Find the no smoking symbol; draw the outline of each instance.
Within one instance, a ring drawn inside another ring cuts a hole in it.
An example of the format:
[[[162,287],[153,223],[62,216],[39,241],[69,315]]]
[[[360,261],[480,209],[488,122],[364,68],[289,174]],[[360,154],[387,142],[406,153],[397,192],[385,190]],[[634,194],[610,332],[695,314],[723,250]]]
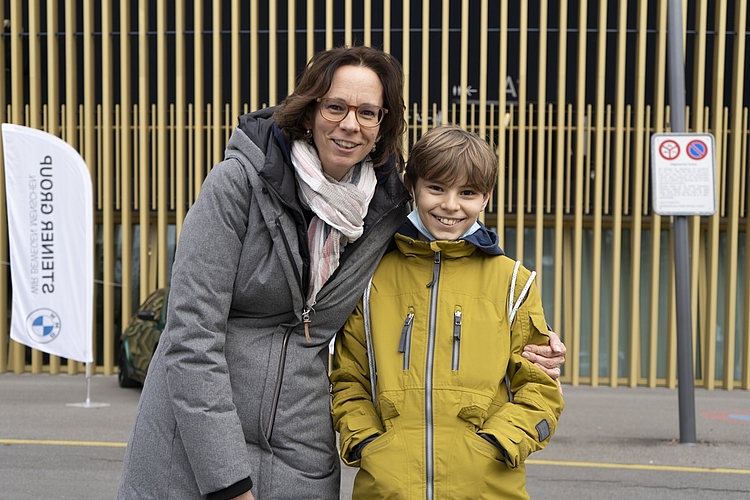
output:
[[[700,160],[706,157],[708,151],[708,147],[703,141],[699,140],[694,140],[687,144],[686,151],[689,157],[695,160]]]
[[[660,155],[666,160],[672,160],[676,159],[679,155],[680,151],[680,147],[675,141],[671,140],[666,140],[660,145],[659,150]]]

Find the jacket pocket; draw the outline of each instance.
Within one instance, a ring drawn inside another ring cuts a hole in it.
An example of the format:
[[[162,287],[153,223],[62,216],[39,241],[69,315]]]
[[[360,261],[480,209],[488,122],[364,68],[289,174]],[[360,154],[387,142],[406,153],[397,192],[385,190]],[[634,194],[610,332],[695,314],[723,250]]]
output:
[[[391,391],[388,393],[381,393],[381,394],[378,400],[378,410],[383,423],[400,415],[399,406],[400,408],[403,398],[403,394],[397,391]]]
[[[445,498],[486,499],[486,498],[501,499],[511,498],[507,494],[509,478],[507,468],[503,460],[501,451],[496,447],[475,433],[471,426],[467,426],[461,434],[457,434],[457,438],[448,458],[448,469],[445,474],[444,483]]]
[[[370,499],[379,498],[403,498],[405,493],[409,490],[410,475],[404,472],[406,468],[415,462],[415,457],[410,456],[412,451],[397,434],[401,431],[390,429],[363,448],[361,454],[360,469],[355,477],[352,498]]]
[[[473,393],[466,392],[461,395],[460,409],[457,416],[462,419],[474,425],[478,429],[482,428],[489,414],[489,408],[492,402],[492,398]]]

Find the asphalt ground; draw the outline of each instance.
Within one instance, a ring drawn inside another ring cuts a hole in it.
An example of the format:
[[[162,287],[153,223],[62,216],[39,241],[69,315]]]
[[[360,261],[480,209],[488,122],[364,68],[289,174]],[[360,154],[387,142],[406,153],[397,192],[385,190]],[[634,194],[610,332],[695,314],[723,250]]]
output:
[[[544,500],[631,499],[750,499],[750,392],[695,389],[696,444],[680,444],[679,400],[677,390],[617,387],[564,386],[566,405],[556,434],[546,449],[532,455],[527,464],[527,487],[531,498]],[[115,376],[74,376],[62,375],[0,374],[0,499],[114,499],[120,476],[125,448],[140,393],[139,389],[120,389]],[[348,499],[356,470],[343,466],[341,499]]]

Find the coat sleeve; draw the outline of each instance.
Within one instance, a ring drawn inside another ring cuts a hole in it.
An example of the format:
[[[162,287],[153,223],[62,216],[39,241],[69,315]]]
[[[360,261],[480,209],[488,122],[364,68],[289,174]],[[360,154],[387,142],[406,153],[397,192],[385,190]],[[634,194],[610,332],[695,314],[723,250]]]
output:
[[[343,461],[350,466],[359,466],[360,458],[351,456],[352,449],[370,437],[384,433],[382,422],[372,400],[372,392],[364,327],[362,300],[336,337],[331,376],[332,388],[332,409],[334,426],[340,435],[340,453]]]
[[[201,493],[206,494],[221,490],[244,480],[252,474],[243,431],[234,403],[225,353],[226,325],[232,302],[234,283],[247,226],[248,211],[252,193],[245,173],[237,162],[229,160],[216,165],[206,178],[199,196],[186,217],[177,250],[171,283],[167,324],[164,354],[170,400],[182,441]]]
[[[508,396],[504,397],[505,401],[496,412],[489,417],[479,432],[493,436],[503,450],[508,467],[514,468],[522,464],[532,452],[540,450],[545,447],[556,430],[558,419],[562,411],[564,404],[556,382],[539,368],[521,356],[525,344],[549,345],[549,338],[540,298],[536,286],[532,284],[527,297],[518,312],[511,328],[511,354],[507,370],[514,401],[508,401]],[[505,384],[501,384],[502,390],[506,390]],[[528,277],[528,270],[523,273]]]

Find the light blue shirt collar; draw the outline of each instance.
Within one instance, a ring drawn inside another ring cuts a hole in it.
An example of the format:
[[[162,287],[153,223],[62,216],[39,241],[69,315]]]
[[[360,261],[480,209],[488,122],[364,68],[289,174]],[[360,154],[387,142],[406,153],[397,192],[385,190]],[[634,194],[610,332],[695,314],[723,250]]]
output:
[[[430,241],[434,241],[437,239],[432,236],[423,224],[419,216],[417,209],[414,209],[408,216],[408,218],[420,233],[426,237]],[[479,223],[476,220],[473,225],[461,236],[457,240],[462,239],[480,229]]]

